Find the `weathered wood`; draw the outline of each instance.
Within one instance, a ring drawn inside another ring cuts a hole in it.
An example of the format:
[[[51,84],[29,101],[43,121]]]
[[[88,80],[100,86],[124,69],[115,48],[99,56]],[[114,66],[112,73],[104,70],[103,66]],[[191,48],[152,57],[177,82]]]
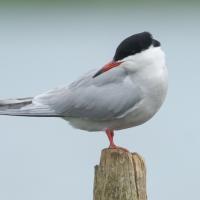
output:
[[[93,200],[147,200],[146,189],[146,171],[145,164],[141,156],[136,153],[127,152],[121,149],[104,149],[101,154],[100,165],[95,166],[95,172],[94,187],[93,196],[94,194]]]

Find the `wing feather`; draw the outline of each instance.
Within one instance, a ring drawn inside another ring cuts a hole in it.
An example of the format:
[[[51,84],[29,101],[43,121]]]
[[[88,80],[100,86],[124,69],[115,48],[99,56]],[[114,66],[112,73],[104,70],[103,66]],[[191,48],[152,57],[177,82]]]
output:
[[[52,90],[44,94],[37,96],[33,100],[36,104],[40,103],[46,105],[50,108],[55,111],[55,113],[63,117],[73,117],[89,119],[98,120],[110,120],[118,118],[131,109],[141,100],[141,93],[139,89],[135,87],[132,81],[128,77],[123,69],[114,69],[110,71],[95,78],[93,76],[96,70],[89,73],[84,76],[77,81],[72,83],[71,85],[67,87],[65,86]]]

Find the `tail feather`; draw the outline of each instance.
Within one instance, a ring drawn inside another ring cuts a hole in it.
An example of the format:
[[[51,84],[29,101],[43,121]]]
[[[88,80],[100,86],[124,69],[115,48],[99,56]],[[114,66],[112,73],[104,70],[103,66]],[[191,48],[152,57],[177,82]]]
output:
[[[6,99],[0,100],[0,111],[3,111],[9,109],[19,109],[27,105],[33,104],[32,103],[32,99],[34,98],[30,97],[27,97],[29,98],[25,98],[11,99]]]
[[[58,117],[59,115],[60,114],[56,114],[54,110],[51,109],[48,105],[38,104],[35,103],[34,104],[32,96],[27,98],[10,99],[0,100],[0,115],[22,116],[39,117]]]

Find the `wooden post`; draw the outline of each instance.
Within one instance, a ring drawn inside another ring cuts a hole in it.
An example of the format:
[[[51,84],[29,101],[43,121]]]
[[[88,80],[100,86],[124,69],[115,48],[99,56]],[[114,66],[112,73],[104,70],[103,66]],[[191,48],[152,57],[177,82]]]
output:
[[[121,149],[103,149],[101,155],[100,165],[95,166],[95,177],[94,181],[93,200],[147,200],[146,189],[146,171],[145,164],[141,156],[136,153],[127,152]]]

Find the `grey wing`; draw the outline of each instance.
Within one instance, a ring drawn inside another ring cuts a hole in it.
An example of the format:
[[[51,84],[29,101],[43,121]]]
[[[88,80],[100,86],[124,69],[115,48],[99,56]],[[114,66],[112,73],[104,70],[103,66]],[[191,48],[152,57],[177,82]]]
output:
[[[121,70],[112,70],[112,72],[106,73],[99,76],[95,78],[91,77],[94,75],[94,71],[93,71],[72,84],[68,87],[62,87],[48,92],[42,95],[38,96],[34,99],[37,103],[41,103],[48,106],[55,111],[55,113],[63,117],[73,117],[89,119],[98,120],[110,120],[118,118],[131,109],[142,99],[140,90],[127,77],[125,71]]]

